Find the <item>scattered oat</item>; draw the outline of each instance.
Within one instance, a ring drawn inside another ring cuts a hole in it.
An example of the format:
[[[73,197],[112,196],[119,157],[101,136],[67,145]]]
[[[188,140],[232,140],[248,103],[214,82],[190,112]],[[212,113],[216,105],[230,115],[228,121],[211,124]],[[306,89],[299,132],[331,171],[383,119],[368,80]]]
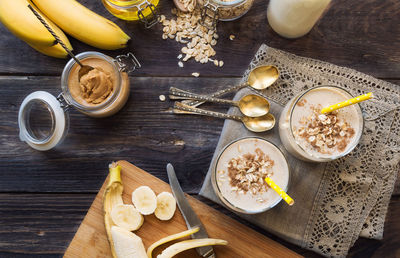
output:
[[[192,76],[197,77],[199,77],[200,74],[198,72],[194,72],[193,71]]]
[[[232,35],[232,33],[229,37],[229,38],[232,42],[235,38],[235,35]]]
[[[213,62],[215,66],[218,66],[219,64],[218,60],[214,60]]]
[[[197,62],[202,63],[206,63],[213,60],[209,59],[217,54],[213,48],[217,43],[218,36],[216,32],[205,27],[200,24],[201,14],[200,7],[192,11],[194,12],[185,13],[175,9],[170,12],[176,16],[176,17],[170,20],[164,19],[162,23],[163,25],[163,33],[162,38],[166,39],[170,38],[182,44],[186,44],[186,46],[181,49],[181,53],[186,55],[181,60],[184,62],[193,59]]]
[[[180,53],[177,57],[177,59],[181,59],[183,55],[181,54]]]
[[[182,68],[184,66],[182,62],[180,60],[178,63],[178,66]]]
[[[159,95],[159,100],[161,101],[165,101],[166,99],[165,95]]]
[[[225,64],[224,63],[221,59],[219,62],[219,67],[221,67]]]

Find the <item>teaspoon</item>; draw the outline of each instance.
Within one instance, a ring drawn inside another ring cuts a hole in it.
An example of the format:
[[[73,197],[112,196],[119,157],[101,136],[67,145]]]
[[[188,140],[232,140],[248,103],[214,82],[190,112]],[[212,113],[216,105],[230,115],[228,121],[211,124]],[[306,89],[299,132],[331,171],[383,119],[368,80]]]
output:
[[[185,93],[174,87],[170,87],[170,99],[193,99],[203,101],[218,103],[223,104],[227,104],[238,107],[241,112],[245,115],[249,117],[257,117],[265,115],[269,112],[270,106],[268,100],[260,96],[253,94],[246,95],[242,97],[239,101],[235,101],[231,100],[215,98],[208,96],[201,95],[190,93]]]
[[[254,89],[258,90],[262,90],[267,88],[273,84],[279,77],[279,72],[278,68],[272,65],[263,65],[265,66],[260,66],[253,69],[250,73],[247,82],[218,91],[210,95],[212,97],[219,97],[223,95],[243,88],[248,86]],[[191,100],[187,100],[182,102],[190,106],[196,107],[204,103],[203,101]]]
[[[246,128],[250,131],[255,132],[264,132],[269,130],[273,128],[275,124],[275,117],[269,113],[265,115],[258,117],[237,116],[211,111],[201,109],[188,106],[180,102],[175,102],[173,112],[176,114],[195,114],[214,117],[225,119],[229,119],[239,121],[243,123]]]

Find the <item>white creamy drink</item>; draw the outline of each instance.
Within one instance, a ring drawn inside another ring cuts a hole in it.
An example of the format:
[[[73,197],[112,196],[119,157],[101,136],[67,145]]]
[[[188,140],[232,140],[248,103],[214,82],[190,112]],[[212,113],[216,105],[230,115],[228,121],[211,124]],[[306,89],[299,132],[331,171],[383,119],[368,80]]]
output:
[[[345,91],[337,87],[324,86],[311,89],[302,95],[296,97],[287,104],[281,115],[279,123],[279,131],[281,139],[286,149],[292,154],[298,158],[309,161],[323,162],[332,160],[345,155],[351,151],[358,143],[362,133],[363,127],[363,120],[360,108],[358,104],[345,107],[333,112],[325,114],[321,114],[321,109],[334,104],[339,103],[353,97]]]
[[[322,15],[325,10],[328,6],[331,0],[270,0],[267,12],[268,21],[273,30],[282,36],[288,38],[298,38],[308,33]]]
[[[258,138],[244,138],[233,143],[226,148],[221,154],[217,162],[215,170],[215,182],[214,187],[217,194],[226,205],[236,211],[244,213],[258,213],[266,210],[277,204],[282,198],[264,181],[265,177],[269,177],[279,186],[286,191],[288,186],[289,178],[289,170],[286,159],[279,149],[271,143],[265,140]]]

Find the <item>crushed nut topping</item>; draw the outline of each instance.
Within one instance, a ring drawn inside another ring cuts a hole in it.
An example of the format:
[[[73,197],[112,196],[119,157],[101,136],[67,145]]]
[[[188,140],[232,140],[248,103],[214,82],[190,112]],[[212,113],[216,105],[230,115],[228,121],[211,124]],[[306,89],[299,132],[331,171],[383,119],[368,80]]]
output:
[[[257,148],[254,154],[249,153],[242,155],[237,158],[232,158],[228,163],[228,179],[233,191],[239,193],[245,193],[249,192],[253,195],[257,195],[263,193],[267,191],[269,187],[264,180],[267,177],[271,177],[273,174],[272,168],[274,165],[274,161],[270,159],[270,157],[264,153],[261,149]]]
[[[355,134],[355,130],[346,122],[342,122],[338,117],[338,112],[336,111],[326,114],[321,114],[322,105],[312,106],[312,114],[308,117],[304,117],[300,120],[300,124],[304,125],[294,131],[295,136],[299,136],[302,138],[319,152],[323,154],[331,154],[335,150],[342,152],[345,150],[350,140]]]
[[[200,8],[196,8],[191,12],[185,13],[175,9],[170,12],[175,15],[176,19],[167,20],[165,16],[161,15],[161,21],[163,25],[163,33],[162,38],[167,39],[169,38],[186,45],[181,50],[184,57],[181,60],[185,62],[192,58],[197,62],[204,63],[213,62],[210,57],[216,56],[216,52],[213,48],[217,43],[218,35],[215,30],[210,30],[200,24],[201,14]]]

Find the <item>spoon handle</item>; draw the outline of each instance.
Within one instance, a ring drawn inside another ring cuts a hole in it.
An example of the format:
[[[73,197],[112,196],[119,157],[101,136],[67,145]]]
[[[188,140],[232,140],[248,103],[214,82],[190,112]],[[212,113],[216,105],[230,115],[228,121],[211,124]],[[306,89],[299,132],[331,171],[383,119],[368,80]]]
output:
[[[217,103],[224,104],[228,104],[232,105],[237,106],[237,102],[235,101],[224,99],[215,98],[208,96],[201,95],[190,93],[185,93],[178,90],[174,90],[176,89],[175,87],[171,87],[170,90],[170,98],[173,99],[192,99],[204,101]]]
[[[174,107],[174,113],[179,114],[196,114],[201,115],[214,117],[224,119],[229,119],[238,121],[242,121],[241,117],[240,116],[230,115],[223,113],[212,111],[205,110],[188,106],[179,102],[175,102]],[[185,112],[180,112],[180,111],[184,111]]]
[[[238,85],[237,85],[226,88],[218,91],[214,93],[209,95],[211,97],[219,97],[234,91],[239,90],[247,86],[248,85],[247,83],[243,83]],[[203,101],[195,100],[185,100],[181,102],[189,106],[196,107],[206,102]],[[190,92],[176,88],[175,89],[175,90],[180,92],[187,93],[192,93]]]
[[[66,51],[81,67],[83,66],[80,61],[76,58],[68,48],[55,33],[41,16],[29,3],[28,6],[28,7],[34,14],[38,19],[51,34],[56,40]]]

